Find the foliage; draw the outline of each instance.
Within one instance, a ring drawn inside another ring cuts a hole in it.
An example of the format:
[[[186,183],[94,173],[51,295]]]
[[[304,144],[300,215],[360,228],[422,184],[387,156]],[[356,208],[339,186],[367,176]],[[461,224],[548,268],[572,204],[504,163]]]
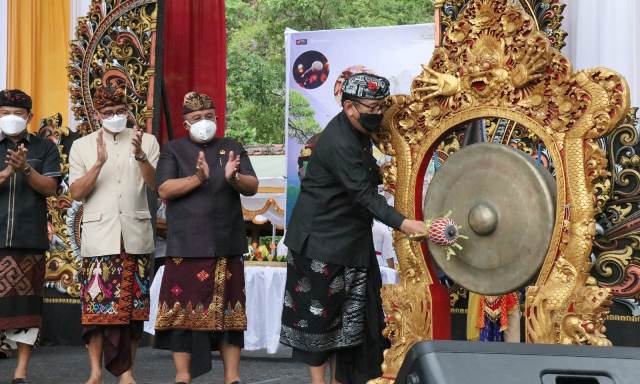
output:
[[[304,144],[308,138],[321,131],[321,128],[314,117],[314,110],[310,108],[309,103],[301,93],[293,90],[291,90],[289,96],[289,119],[288,124],[290,132],[290,136],[296,139],[300,144]]]
[[[253,0],[226,0],[227,46],[228,63],[227,98],[228,115],[225,135],[239,139],[245,144],[260,143],[284,143],[285,74],[284,31],[287,27],[299,31],[424,23],[433,21],[433,0],[427,0]],[[302,129],[315,129],[307,119],[302,119],[305,125]],[[306,113],[303,105],[299,105],[302,115]],[[299,98],[294,102],[301,103],[305,100]]]

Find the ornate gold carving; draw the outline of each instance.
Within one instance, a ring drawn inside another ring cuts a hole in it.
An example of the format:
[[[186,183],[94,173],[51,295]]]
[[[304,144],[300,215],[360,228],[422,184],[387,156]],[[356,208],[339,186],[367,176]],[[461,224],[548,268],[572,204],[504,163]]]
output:
[[[387,326],[383,333],[392,343],[392,347],[384,352],[384,361],[382,365],[383,377],[395,377],[395,373],[399,370],[407,351],[415,341],[424,338],[430,338],[432,334],[431,325],[431,300],[428,287],[430,280],[428,273],[418,273],[414,268],[418,265],[411,266],[410,262],[404,263],[400,264],[409,268],[401,270],[402,277],[400,285],[385,285],[382,289],[383,306],[386,317]],[[400,239],[395,242],[397,249],[404,248],[403,256],[408,254],[410,245],[406,239]]]
[[[582,344],[598,346],[612,346],[611,342],[605,336],[606,328],[604,325],[604,321],[609,312],[609,307],[611,304],[611,291],[607,288],[603,289],[598,287],[595,278],[589,277],[583,286],[576,291],[575,312],[564,316],[561,326],[560,339],[560,344]]]
[[[607,168],[607,164],[608,164],[605,151],[601,149],[599,145],[592,139],[587,139],[585,142],[585,166],[588,185],[590,189],[595,187],[595,182],[597,179],[609,177],[611,174]],[[599,186],[604,190],[610,188],[610,183],[604,183]]]
[[[526,328],[539,331],[528,333],[529,341],[537,343],[585,344],[599,346],[610,346],[611,342],[606,338],[604,321],[609,312],[608,308],[611,304],[611,289],[598,287],[595,279],[580,272],[570,263],[560,256],[556,263],[551,275],[542,289],[537,286],[528,288],[526,305],[529,310],[526,320]],[[574,312],[569,311],[569,305],[574,305]],[[583,280],[582,286],[578,283]]]
[[[611,289],[613,296],[624,298],[640,298],[640,208],[638,204],[640,192],[640,136],[637,129],[638,125],[637,108],[632,108],[623,120],[610,135],[600,141],[600,145],[607,150],[610,173],[593,181],[599,210],[596,218],[599,230],[594,245],[595,260],[591,275],[595,277],[600,285]]]
[[[563,18],[562,14],[565,6],[560,0],[513,0],[518,3],[527,14],[535,20],[538,30],[542,31],[546,33],[553,47],[559,50],[565,46],[565,39],[568,33],[560,28]],[[442,5],[441,22],[444,28],[448,29],[458,17],[470,0],[445,0]],[[513,30],[518,27],[517,23],[511,22],[509,29]],[[505,18],[504,22],[510,21]]]
[[[519,6],[508,0],[472,0],[467,3],[455,20],[447,26],[442,46],[434,51],[431,61],[413,81],[410,95],[398,95],[388,99],[389,108],[383,121],[384,131],[378,143],[381,149],[392,149],[396,156],[397,176],[395,187],[395,205],[407,217],[420,217],[422,174],[437,145],[459,124],[479,118],[507,119],[525,127],[531,137],[543,142],[556,170],[557,196],[557,216],[550,246],[536,284],[527,291],[527,339],[534,342],[607,344],[602,323],[608,302],[608,290],[587,284],[591,246],[595,233],[595,201],[591,182],[605,175],[606,158],[594,144],[596,139],[606,134],[625,114],[629,104],[629,92],[625,80],[615,72],[602,68],[573,72],[570,62],[554,47],[545,33],[540,31],[536,22]],[[417,341],[432,338],[430,280],[423,251],[419,244],[410,244],[396,235],[396,249],[400,263],[401,284],[382,293],[389,321],[386,332],[392,340],[392,347],[385,355],[383,377],[390,378],[395,375],[408,349]],[[585,330],[587,336],[577,337],[578,326]],[[594,300],[590,305],[582,299],[587,295]]]
[[[80,287],[77,276],[81,266],[81,260],[75,250],[70,227],[67,222],[74,216],[67,214],[72,210],[73,202],[69,195],[67,182],[69,165],[68,160],[68,154],[72,141],[77,134],[72,133],[69,128],[62,125],[62,118],[60,113],[41,119],[40,127],[37,133],[40,137],[53,141],[58,148],[61,160],[61,170],[63,175],[60,193],[47,199],[48,219],[48,229],[50,240],[50,248],[46,253],[46,261],[45,282],[46,286],[55,288],[59,291],[68,294],[73,297],[79,297]]]
[[[557,343],[560,332],[559,327],[568,310],[568,306],[572,295],[578,283],[578,277],[579,273],[575,266],[562,257],[556,260],[550,276],[548,278],[544,287],[535,286],[529,287],[526,293],[526,307],[530,308],[530,312],[526,317],[526,323],[527,329],[536,330],[530,338],[531,341],[537,343]]]
[[[88,16],[79,18],[76,33],[77,40],[71,42],[69,70],[70,88],[74,114],[81,122],[78,128],[83,135],[91,132],[99,126],[91,97],[91,89],[104,84],[113,84],[124,85],[127,90],[127,101],[131,118],[150,133],[153,108],[151,86],[152,88],[155,69],[155,48],[157,8],[156,0],[92,0]]]
[[[91,98],[91,89],[104,83],[124,84],[127,88],[127,95],[130,112],[138,125],[150,131],[152,106],[149,89],[153,81],[155,57],[153,50],[156,25],[156,0],[93,0],[87,17],[79,18],[75,39],[71,45],[70,62],[68,67],[74,115],[82,122],[78,127],[81,135],[89,133],[98,126]],[[81,264],[79,252],[82,205],[72,200],[68,190],[68,155],[72,142],[78,135],[62,125],[60,114],[42,120],[39,135],[55,142],[60,150],[63,179],[61,192],[56,196],[48,198],[49,232],[52,244],[47,254],[46,284],[73,297],[79,297],[80,284],[76,281]]]

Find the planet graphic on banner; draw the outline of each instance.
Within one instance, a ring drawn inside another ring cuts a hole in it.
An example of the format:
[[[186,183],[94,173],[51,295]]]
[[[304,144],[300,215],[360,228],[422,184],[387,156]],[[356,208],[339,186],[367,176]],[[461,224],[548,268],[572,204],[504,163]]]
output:
[[[303,53],[295,60],[292,70],[294,79],[299,86],[308,89],[314,89],[319,87],[326,82],[329,72],[329,66],[328,59],[320,52],[311,50]]]

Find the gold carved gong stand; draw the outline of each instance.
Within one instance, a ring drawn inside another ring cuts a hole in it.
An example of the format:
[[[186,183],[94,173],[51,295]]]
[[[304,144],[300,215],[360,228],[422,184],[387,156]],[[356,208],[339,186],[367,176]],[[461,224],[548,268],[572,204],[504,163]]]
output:
[[[378,144],[383,152],[393,156],[393,164],[385,176],[385,186],[394,192],[396,208],[409,218],[422,217],[421,189],[425,164],[429,163],[435,147],[447,133],[460,124],[482,118],[508,119],[525,127],[543,141],[556,168],[556,214],[550,245],[535,284],[527,288],[525,306],[526,341],[536,343],[612,345],[605,335],[604,319],[611,303],[609,289],[598,287],[588,273],[591,266],[589,258],[595,233],[595,205],[593,181],[607,173],[607,159],[595,140],[605,135],[625,116],[629,107],[629,89],[623,77],[608,68],[597,68],[574,72],[568,59],[564,57],[521,5],[509,0],[470,0],[454,21],[450,22],[430,62],[413,81],[410,94],[391,97]],[[383,376],[375,382],[393,382],[409,348],[416,342],[433,339],[432,297],[429,287],[433,282],[427,267],[428,249],[419,243],[411,241],[395,232],[395,246],[400,265],[400,285],[382,287],[383,304],[387,319],[386,335],[393,345],[384,354]],[[443,2],[438,0],[436,6],[439,13]]]

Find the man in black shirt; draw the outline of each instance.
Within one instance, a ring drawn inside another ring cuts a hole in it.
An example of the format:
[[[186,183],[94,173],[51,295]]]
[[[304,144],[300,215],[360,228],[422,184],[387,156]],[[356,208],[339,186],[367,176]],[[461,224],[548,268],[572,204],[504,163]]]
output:
[[[42,299],[45,268],[45,252],[49,247],[47,228],[47,211],[46,196],[56,193],[61,174],[59,151],[53,142],[28,133],[25,129],[32,118],[31,110],[32,104],[31,98],[20,90],[5,90],[0,92],[0,157],[6,159],[0,166],[0,241],[0,329],[5,331],[9,340],[17,343],[18,361],[12,384],[26,383],[27,367],[41,324]]]
[[[252,195],[257,192],[258,182],[248,156],[241,144],[231,139],[214,136],[216,130],[214,105],[208,95],[191,92],[185,95],[183,110],[184,124],[189,133],[188,137],[172,141],[164,146],[158,163],[157,182],[160,197],[168,202],[166,212],[168,232],[165,268],[161,284],[158,313],[156,323],[156,347],[172,350],[176,371],[176,383],[187,383],[211,369],[211,350],[220,349],[224,365],[224,383],[239,383],[240,351],[244,344],[243,332],[246,328],[243,255],[248,248],[239,194]]]
[[[342,383],[362,383],[381,374],[380,366],[386,342],[382,336],[384,324],[380,295],[381,280],[372,239],[372,218],[408,234],[424,233],[424,223],[407,219],[387,204],[386,200],[377,193],[377,185],[381,183],[380,171],[372,154],[371,135],[379,130],[384,110],[384,100],[389,94],[389,82],[385,78],[370,74],[359,73],[351,76],[343,84],[342,111],[330,121],[318,140],[301,183],[301,191],[289,224],[285,242],[289,249],[287,278],[282,321],[281,342],[294,348],[293,359],[309,364],[312,383],[324,383],[324,370],[329,359],[335,355],[336,366],[335,379]]]

